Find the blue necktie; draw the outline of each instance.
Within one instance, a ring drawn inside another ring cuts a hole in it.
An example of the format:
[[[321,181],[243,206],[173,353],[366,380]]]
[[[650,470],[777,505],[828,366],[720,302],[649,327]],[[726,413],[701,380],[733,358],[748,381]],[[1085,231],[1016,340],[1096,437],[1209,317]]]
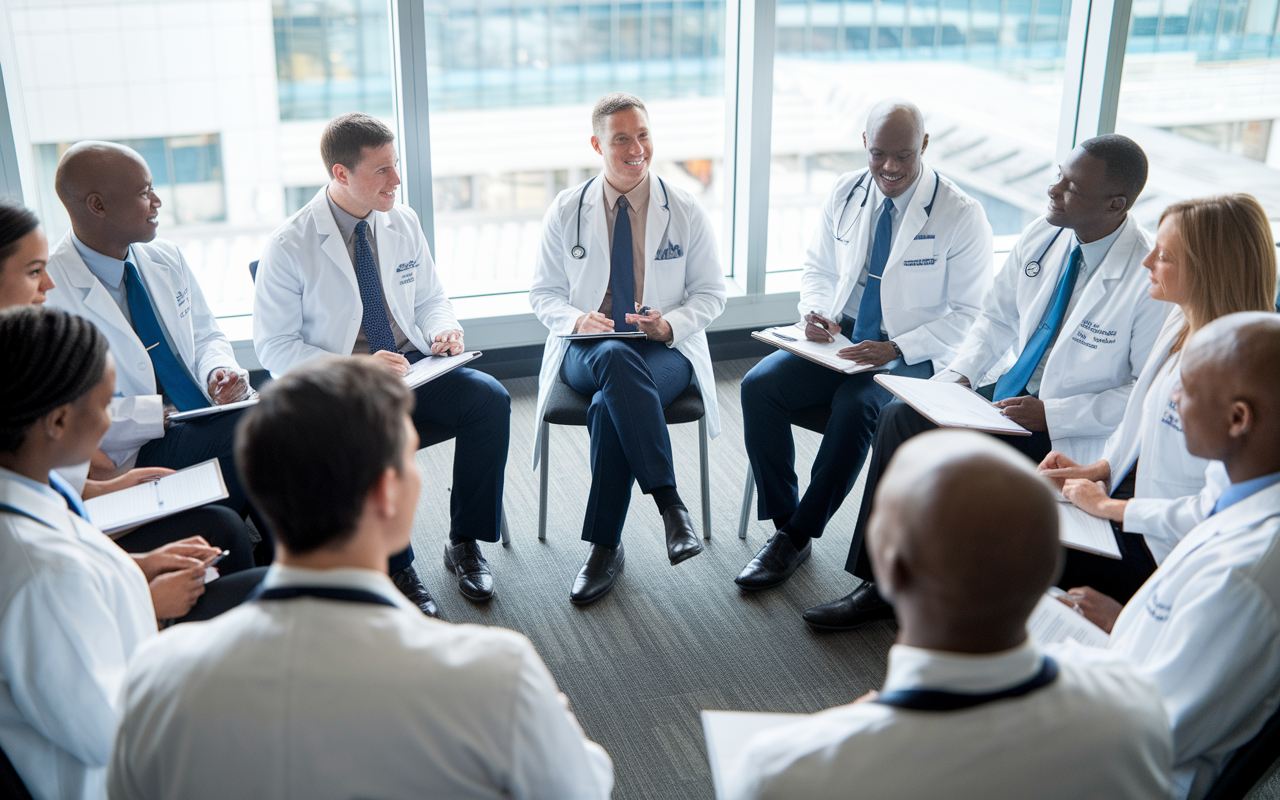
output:
[[[617,203],[617,212],[612,239],[610,288],[612,295],[612,317],[615,331],[636,331],[636,326],[625,322],[625,315],[635,311],[634,262],[631,225],[625,196],[619,196]]]
[[[87,509],[82,499],[69,483],[54,471],[49,471],[49,484],[67,503],[70,510],[86,521],[90,521]]]
[[[892,214],[895,208],[892,199],[886,199],[876,227],[872,247],[868,275],[851,338],[854,343],[865,341],[880,341],[882,320],[881,291],[882,276],[888,260],[892,244]]]
[[[366,235],[368,226],[367,221],[361,220],[356,224],[355,263],[355,270],[363,306],[362,327],[368,341],[370,353],[375,353],[384,350],[394,352],[398,350],[385,307],[382,289],[375,261]]]
[[[131,262],[126,262],[126,289],[128,305],[132,319],[133,328],[150,356],[155,374],[164,392],[180,412],[209,407],[210,403],[170,348],[147,291],[136,267]]]
[[[1039,326],[1029,339],[1014,366],[998,379],[993,396],[994,402],[1017,396],[1023,392],[1063,321],[1077,279],[1082,252],[1078,245],[1071,254],[1066,268],[1060,279],[1055,295]]]

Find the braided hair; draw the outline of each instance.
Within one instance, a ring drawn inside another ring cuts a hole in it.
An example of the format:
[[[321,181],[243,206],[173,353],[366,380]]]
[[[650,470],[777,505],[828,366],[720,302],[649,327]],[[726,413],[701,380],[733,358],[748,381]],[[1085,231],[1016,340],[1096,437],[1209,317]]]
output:
[[[39,226],[39,220],[33,212],[24,206],[7,199],[0,199],[0,266],[17,251],[19,241]]]
[[[32,426],[41,418],[53,410],[77,400],[102,380],[108,352],[107,339],[89,321],[60,310],[38,306],[18,306],[0,311],[0,452],[15,452],[20,448]]]

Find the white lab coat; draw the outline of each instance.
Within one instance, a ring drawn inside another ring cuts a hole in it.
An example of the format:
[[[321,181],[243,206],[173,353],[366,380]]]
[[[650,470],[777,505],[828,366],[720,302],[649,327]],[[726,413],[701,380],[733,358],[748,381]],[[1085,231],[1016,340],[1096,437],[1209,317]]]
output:
[[[848,798],[912,798],[945,797],[951,800],[994,800],[1104,798],[1168,800],[1171,751],[1168,723],[1156,689],[1120,660],[1084,666],[1049,648],[1060,668],[1056,681],[1019,698],[991,702],[967,710],[939,712],[904,710],[873,702],[860,702],[833,708],[755,735],[746,743],[737,759],[723,770],[727,800],[841,800]],[[922,651],[929,662],[919,666],[918,679],[897,687],[972,692],[997,691],[1026,679],[997,683],[978,674],[986,663],[1032,654],[1039,670],[1039,651],[1029,644],[1008,654],[973,656]],[[899,671],[896,663],[903,648],[896,645],[890,652],[888,685]]]
[[[1119,425],[1135,381],[1151,351],[1171,305],[1151,298],[1147,293],[1148,273],[1141,263],[1151,249],[1154,238],[1129,217],[1104,259],[1088,278],[1049,353],[1039,390],[1053,447],[1080,463],[1092,463],[1099,458],[1106,440]],[[1045,248],[1058,230],[1042,217],[1031,223],[1011,251],[957,357],[947,368],[966,376],[974,386],[1009,353],[1019,354],[1039,325],[1054,294],[1075,237],[1065,229],[1046,253]],[[1034,259],[1043,265],[1036,276],[1027,276],[1025,266]]]
[[[68,232],[60,241],[50,257],[48,272],[57,286],[46,295],[48,304],[91,321],[106,337],[116,365],[116,397],[109,408],[113,424],[99,446],[117,466],[131,467],[142,444],[164,436],[164,411],[150,355],[110,293],[85,265]],[[198,283],[176,244],[159,238],[148,243],[133,243],[131,251],[154,308],[177,357],[209,402],[208,377],[217,368],[235,369],[247,383],[249,374],[238,365],[231,345],[204,298]]]
[[[1202,798],[1234,751],[1254,737],[1280,705],[1280,509],[1280,485],[1273,485],[1210,517],[1188,534],[1125,606],[1113,628],[1109,649],[1123,656],[1159,688],[1170,720],[1173,736],[1175,798]]]
[[[254,346],[260,363],[276,378],[311,358],[324,354],[351,355],[363,320],[363,306],[353,263],[328,203],[326,186],[302,209],[273,232],[260,258],[256,277],[254,303]],[[461,327],[437,273],[416,213],[408,205],[396,204],[389,212],[373,211],[368,219],[376,242],[378,267],[386,304],[399,327],[418,351],[427,354],[436,335]]]
[[[1162,563],[1172,548],[1194,528],[1208,518],[1217,500],[1231,482],[1221,461],[1210,461],[1203,474],[1204,485],[1198,493],[1175,498],[1132,498],[1126,505],[1124,513],[1125,530],[1143,531],[1157,564]]]
[[[689,193],[666,184],[651,174],[649,203],[646,221],[645,252],[652,254],[646,265],[642,304],[660,312],[672,328],[673,342],[669,344],[685,355],[692,365],[694,378],[703,398],[710,437],[718,436],[720,427],[714,376],[704,329],[725,309],[726,291],[714,236],[706,213]],[[603,188],[605,177],[600,173],[583,196],[584,183],[559,193],[544,218],[541,243],[528,302],[549,331],[540,372],[536,419],[541,420],[551,389],[559,378],[560,368],[568,343],[558,335],[571,333],[579,316],[599,309],[610,281],[610,252]],[[584,259],[574,259],[570,252],[577,241],[578,198],[582,198],[581,243],[587,252]],[[539,460],[541,425],[532,450],[535,468]],[[675,252],[677,257],[658,258]]]
[[[0,513],[0,744],[35,800],[87,800],[105,797],[106,769],[119,716],[118,702],[127,660],[139,645],[156,635],[156,622],[147,583],[135,561],[103,534],[69,511],[63,499],[48,496],[0,469],[0,502],[29,514]]]
[[[952,359],[981,308],[981,303],[992,283],[992,231],[981,206],[949,180],[925,165],[903,217],[882,276],[881,301],[884,329],[901,350],[907,365],[932,359],[941,364]],[[866,266],[875,212],[885,198],[865,169],[841,175],[822,208],[822,217],[808,249],[801,279],[799,310],[801,317],[813,310],[837,321]],[[844,201],[860,178],[862,182],[849,201]],[[843,210],[842,230],[835,231]]]
[[[1170,351],[1186,321],[1181,308],[1174,305],[1128,398],[1122,421],[1107,441],[1102,457],[1111,467],[1110,486],[1114,489],[1135,465],[1141,453],[1143,460],[1136,477],[1134,500],[1166,501],[1195,495],[1203,489],[1208,461],[1188,453],[1181,429],[1165,424],[1148,425],[1144,421],[1149,414],[1148,408],[1163,409],[1169,397],[1148,397],[1155,379],[1170,357]],[[1171,536],[1172,531],[1153,521],[1144,520],[1141,503],[1130,516],[1126,505],[1124,530],[1143,534],[1157,564],[1163,561],[1181,536]],[[1161,437],[1162,441],[1147,441],[1144,430],[1150,435]],[[1154,453],[1160,453],[1162,458],[1154,458]]]
[[[110,796],[119,800],[281,799],[436,798],[455,800],[605,800],[613,787],[612,764],[602,748],[586,739],[530,641],[514,631],[473,625],[453,625],[425,617],[401,595],[385,574],[359,569],[307,570],[275,565],[263,586],[312,585],[366,590],[393,602],[396,607],[309,597],[246,603],[210,621],[176,626],[139,651],[131,663],[122,701],[123,713],[108,778]]]

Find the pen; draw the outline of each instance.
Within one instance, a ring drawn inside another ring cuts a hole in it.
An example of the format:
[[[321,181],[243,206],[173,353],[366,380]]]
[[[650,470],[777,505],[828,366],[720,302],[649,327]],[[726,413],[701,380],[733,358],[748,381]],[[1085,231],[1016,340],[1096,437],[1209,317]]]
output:
[[[636,303],[636,313],[638,314],[647,316],[651,314],[652,312],[651,308],[647,306],[642,306],[638,303]]]
[[[159,342],[156,343],[144,349],[149,352],[149,351],[153,349],[159,345]]]
[[[773,335],[777,338],[791,342],[795,342],[798,340],[796,338],[779,333],[774,330]]]

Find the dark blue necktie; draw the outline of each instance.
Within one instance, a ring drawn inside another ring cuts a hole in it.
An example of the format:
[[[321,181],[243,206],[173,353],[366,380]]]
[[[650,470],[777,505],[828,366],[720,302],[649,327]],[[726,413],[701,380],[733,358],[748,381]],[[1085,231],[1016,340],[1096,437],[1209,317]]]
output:
[[[87,509],[81,497],[67,481],[55,471],[50,471],[49,476],[50,487],[63,497],[71,511],[86,521],[90,521]]]
[[[992,399],[998,401],[1018,396],[1023,392],[1063,321],[1079,272],[1079,264],[1082,257],[1081,249],[1078,245],[1071,254],[1068,264],[1060,280],[1054,297],[1039,326],[1029,339],[1014,366],[997,380]]]
[[[356,224],[355,261],[355,270],[363,306],[362,328],[368,341],[370,353],[375,353],[383,350],[397,352],[397,347],[386,312],[381,284],[377,268],[367,237],[368,221],[362,220]]]
[[[876,227],[872,247],[868,275],[851,338],[854,343],[865,341],[880,341],[882,321],[881,290],[882,277],[891,250],[892,240],[892,214],[895,208],[892,199],[886,199]]]
[[[134,330],[150,356],[155,374],[165,394],[180,411],[186,411],[209,407],[210,403],[170,348],[144,284],[136,267],[131,262],[126,262],[126,294]]]
[[[612,295],[612,317],[615,331],[636,331],[636,326],[625,322],[625,315],[635,311],[634,260],[632,240],[632,232],[625,194],[617,199],[617,212],[612,239],[610,288]]]

